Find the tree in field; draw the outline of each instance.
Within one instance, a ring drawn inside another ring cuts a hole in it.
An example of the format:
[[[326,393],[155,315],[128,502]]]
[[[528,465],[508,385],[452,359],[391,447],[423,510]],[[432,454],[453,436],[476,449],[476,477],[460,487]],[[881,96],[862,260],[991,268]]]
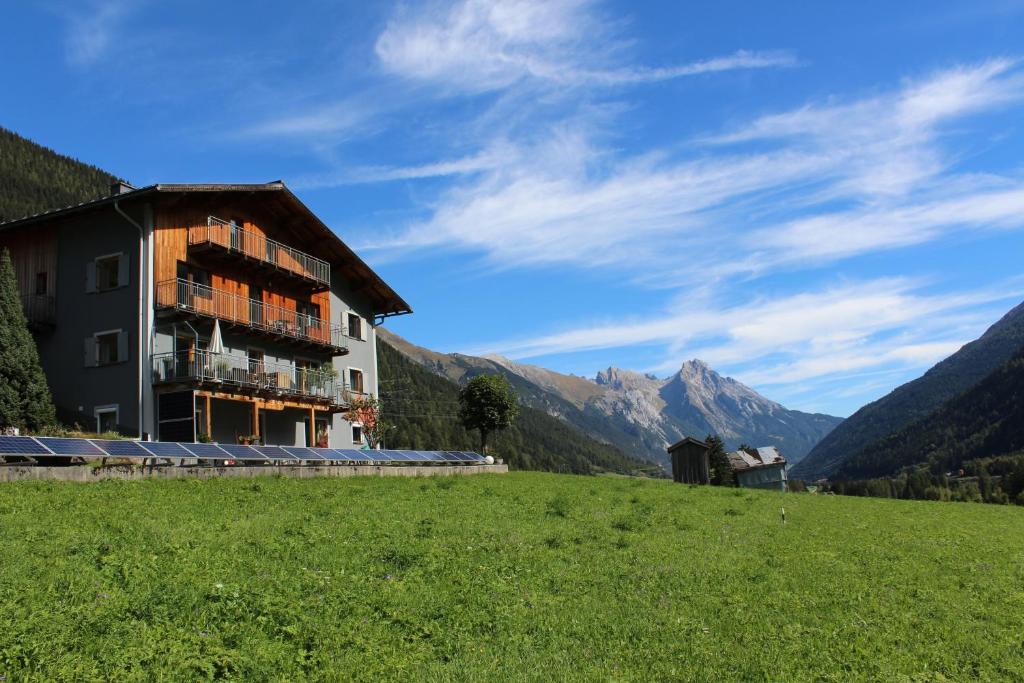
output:
[[[36,345],[29,331],[22,308],[14,271],[9,252],[5,248],[0,255],[0,427],[15,427],[37,430],[55,424],[55,412],[47,382],[41,367]]]
[[[357,396],[350,400],[346,418],[349,422],[362,424],[362,433],[370,449],[375,449],[382,441],[385,433],[389,426],[387,422],[381,418],[381,408],[379,400],[374,396]]]
[[[480,433],[480,443],[481,453],[486,453],[488,434],[508,427],[518,414],[518,406],[515,394],[506,378],[500,375],[480,375],[473,378],[459,393],[459,417],[466,430],[478,429]]]
[[[725,450],[723,442],[720,438],[714,435],[708,435],[705,440],[709,447],[709,464],[711,471],[710,476],[712,485],[723,486],[734,486],[735,482],[734,475]]]

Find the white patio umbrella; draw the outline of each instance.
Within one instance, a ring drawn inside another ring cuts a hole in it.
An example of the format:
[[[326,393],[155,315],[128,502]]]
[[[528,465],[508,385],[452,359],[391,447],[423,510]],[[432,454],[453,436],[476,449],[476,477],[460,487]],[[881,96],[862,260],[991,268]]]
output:
[[[214,326],[209,347],[209,352],[212,354],[220,354],[224,352],[224,349],[221,330],[219,324],[219,320],[215,320]]]
[[[211,337],[209,348],[210,359],[217,359],[224,352],[224,348],[221,330],[219,324],[219,320],[215,320],[213,331]],[[216,364],[213,368],[216,369]]]

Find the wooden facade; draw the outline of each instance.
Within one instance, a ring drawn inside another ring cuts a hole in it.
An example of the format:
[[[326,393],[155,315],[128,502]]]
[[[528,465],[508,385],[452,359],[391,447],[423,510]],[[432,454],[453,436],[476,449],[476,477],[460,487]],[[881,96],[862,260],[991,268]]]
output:
[[[0,232],[0,249],[7,249],[12,260],[18,290],[26,317],[31,325],[49,325],[55,321],[55,296],[57,288],[57,226],[52,224],[43,226]]]
[[[178,296],[178,291],[165,285],[181,277],[179,264],[186,264],[189,268],[202,269],[210,274],[209,286],[216,292],[223,292],[230,297],[195,298],[190,301],[201,313],[217,316],[235,323],[249,324],[251,312],[246,306],[233,306],[231,312],[220,309],[233,303],[233,297],[248,299],[289,312],[292,318],[298,317],[300,304],[307,303],[317,308],[316,317],[328,324],[312,334],[320,334],[324,343],[331,343],[330,329],[331,315],[329,290],[279,276],[279,271],[254,269],[254,260],[262,258],[256,251],[245,246],[246,240],[238,242],[240,248],[233,254],[208,254],[190,245],[190,236],[205,233],[210,225],[209,218],[218,212],[230,216],[236,212],[227,207],[211,207],[209,211],[200,213],[158,209],[155,216],[154,235],[154,270],[158,305],[169,306],[178,302],[167,298]],[[238,224],[246,233],[274,240],[274,233],[251,219],[239,219]],[[283,250],[280,255],[275,253],[276,261],[285,261],[289,258]],[[215,222],[212,227],[217,234],[227,226]]]
[[[687,437],[667,448],[672,463],[673,480],[680,483],[703,484],[710,484],[710,476],[709,447],[705,442]]]

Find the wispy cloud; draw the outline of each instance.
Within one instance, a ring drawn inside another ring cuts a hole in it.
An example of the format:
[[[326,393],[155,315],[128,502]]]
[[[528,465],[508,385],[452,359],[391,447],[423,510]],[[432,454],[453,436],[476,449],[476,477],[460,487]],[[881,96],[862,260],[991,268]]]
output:
[[[77,3],[74,8],[63,12],[67,26],[66,53],[68,61],[74,66],[83,67],[92,65],[107,54],[114,40],[116,32],[125,17],[141,3],[127,0],[97,0],[93,2]]]
[[[840,376],[846,379],[884,370],[926,367],[946,356],[980,333],[1008,304],[1024,298],[1024,286],[1020,281],[999,283],[997,287],[953,295],[924,293],[921,282],[903,278],[885,278],[769,298],[759,297],[731,306],[714,299],[683,300],[660,315],[634,319],[623,318],[526,339],[508,339],[469,349],[470,354],[497,353],[515,359],[642,345],[661,345],[670,361],[648,369],[666,374],[676,369],[681,358],[698,357],[754,386],[796,386],[810,379],[820,383]]]
[[[696,265],[688,273],[696,278],[762,272],[766,269],[825,263],[860,254],[935,240],[954,230],[983,227],[1016,228],[1024,226],[1024,178],[968,176],[949,172],[955,156],[944,149],[944,125],[976,113],[994,110],[1024,97],[1024,80],[1012,61],[999,60],[942,71],[889,93],[826,107],[807,107],[758,119],[730,133],[704,138],[688,158],[661,154],[622,157],[594,143],[585,126],[567,122],[549,127],[547,137],[526,142],[505,141],[500,164],[479,166],[479,175],[457,183],[436,201],[429,219],[407,228],[380,248],[444,247],[479,252],[496,267],[569,263],[581,268],[618,266],[626,270],[643,261],[645,277],[686,277],[674,255],[699,247],[716,266]],[[774,145],[739,146],[771,140]]]
[[[795,66],[795,56],[783,51],[767,52],[739,51],[730,55],[701,60],[687,64],[656,68],[615,65],[626,49],[626,42],[616,38],[614,23],[603,19],[593,3],[582,0],[464,0],[451,6],[406,12],[389,23],[376,42],[376,52],[385,71],[407,78],[434,82],[452,90],[480,92],[506,88],[521,80],[538,80],[560,85],[617,85],[658,81],[721,71]]]

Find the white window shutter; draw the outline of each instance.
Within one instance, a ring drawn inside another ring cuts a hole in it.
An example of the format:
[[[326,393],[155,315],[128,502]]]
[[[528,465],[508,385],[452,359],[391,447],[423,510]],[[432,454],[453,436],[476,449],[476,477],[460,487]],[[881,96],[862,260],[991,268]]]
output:
[[[91,336],[84,339],[84,367],[94,367],[97,365],[96,350],[96,338]]]
[[[367,321],[360,316],[360,338],[363,342],[367,340]]]
[[[129,264],[130,260],[126,254],[122,253],[119,255],[118,268],[118,286],[123,287],[129,285]]]
[[[118,335],[117,361],[127,361],[129,358],[128,348],[129,349],[128,331],[121,331]]]
[[[86,284],[85,289],[86,293],[94,293],[97,291],[96,280],[96,264],[94,260],[86,264]]]

